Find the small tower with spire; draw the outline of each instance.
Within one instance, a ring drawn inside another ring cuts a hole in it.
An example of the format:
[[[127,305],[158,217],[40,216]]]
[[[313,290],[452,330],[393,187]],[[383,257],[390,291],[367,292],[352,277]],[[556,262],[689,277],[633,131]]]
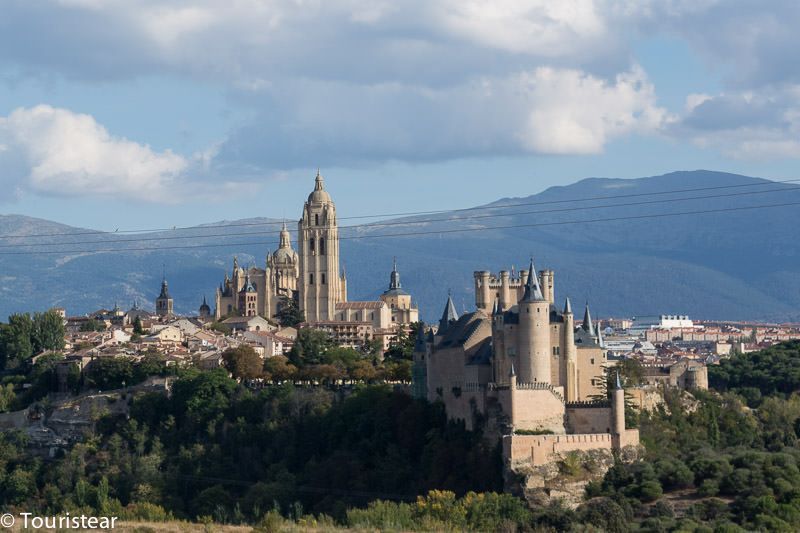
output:
[[[564,355],[563,360],[563,366],[564,372],[562,381],[565,385],[565,399],[569,402],[574,402],[578,400],[578,381],[577,358],[577,348],[575,344],[575,333],[574,316],[569,298],[566,297],[563,313],[563,323],[561,345],[561,351]]]
[[[201,320],[205,320],[209,319],[211,315],[211,311],[210,307],[207,303],[206,298],[204,294],[202,303],[199,308],[198,315]]]
[[[161,290],[159,295],[155,302],[156,306],[156,313],[158,316],[163,318],[171,316],[174,314],[174,301],[169,292],[166,277],[164,274],[161,285]]]
[[[255,316],[258,314],[257,309],[257,292],[255,286],[251,283],[249,271],[245,276],[245,282],[242,288],[239,292],[239,310],[242,316]]]

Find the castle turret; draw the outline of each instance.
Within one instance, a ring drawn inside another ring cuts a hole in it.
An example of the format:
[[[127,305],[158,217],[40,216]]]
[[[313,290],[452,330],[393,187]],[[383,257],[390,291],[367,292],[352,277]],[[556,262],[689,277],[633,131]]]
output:
[[[478,271],[474,273],[476,301],[476,307],[480,310],[489,311],[492,302],[490,283],[490,272],[486,271]]]
[[[624,390],[621,384],[619,373],[617,371],[615,387],[612,393],[612,426],[611,430],[612,436],[616,443],[616,447],[620,448],[620,442],[624,439],[625,431],[625,401]]]
[[[541,278],[542,292],[544,297],[551,305],[555,305],[554,282],[554,272],[548,269],[541,271]]]
[[[519,313],[519,351],[519,366],[517,370],[520,382],[551,382],[551,374],[549,304],[542,293],[532,261],[527,278],[523,296],[518,303]]]
[[[582,329],[592,336],[595,336],[595,332],[589,308],[588,300],[585,305],[585,310],[582,325]]]
[[[443,335],[448,329],[451,324],[458,320],[458,315],[453,302],[452,297],[449,293],[446,305],[439,323],[439,327],[436,335]]]
[[[561,351],[564,355],[563,359],[565,391],[566,401],[573,402],[578,400],[577,350],[574,337],[575,328],[574,323],[574,317],[569,298],[566,298],[563,314],[564,325],[562,330]]]
[[[500,299],[500,306],[503,311],[505,311],[509,309],[513,306],[514,302],[512,302],[510,287],[510,276],[508,271],[502,270],[500,272],[501,284],[499,301]]]

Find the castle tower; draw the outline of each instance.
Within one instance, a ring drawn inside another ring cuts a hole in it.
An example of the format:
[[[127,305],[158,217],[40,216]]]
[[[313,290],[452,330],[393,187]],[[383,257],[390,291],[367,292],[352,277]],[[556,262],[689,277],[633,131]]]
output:
[[[347,299],[341,290],[342,280],[339,273],[339,240],[335,206],[329,194],[324,187],[324,181],[318,170],[315,181],[315,187],[305,203],[302,216],[298,225],[300,307],[309,322],[314,322],[330,320],[334,317],[336,304]]]
[[[174,302],[169,293],[166,277],[162,278],[161,291],[155,302],[156,306],[156,314],[160,317],[168,317],[174,314],[173,308]]]
[[[501,280],[500,297],[500,307],[502,311],[506,311],[512,307],[514,303],[511,298],[510,285],[510,275],[508,271],[502,270],[500,273]]]
[[[475,291],[477,298],[476,307],[481,310],[487,311],[488,312],[491,307],[493,298],[492,298],[490,286],[490,272],[486,271],[474,271]]]
[[[199,308],[198,315],[200,319],[208,319],[211,315],[211,311],[210,307],[207,303],[206,297],[204,295],[202,304]]]
[[[615,441],[615,447],[619,448],[622,438],[625,434],[625,401],[624,390],[621,385],[619,373],[617,371],[615,388],[612,392],[612,424],[611,431],[612,437]]]
[[[574,317],[569,298],[566,298],[563,314],[564,325],[562,330],[561,351],[564,355],[564,378],[561,383],[565,383],[565,398],[567,402],[573,402],[578,400],[577,350],[574,337],[575,330],[574,325]]]
[[[531,260],[531,266],[527,277],[523,296],[518,303],[519,311],[519,327],[518,340],[519,366],[517,370],[519,381],[523,383],[534,382],[551,383],[551,373],[549,303],[544,297],[540,288],[536,271],[533,267],[533,260]]]
[[[546,269],[548,270],[542,270],[540,274],[541,276],[542,292],[545,299],[553,306],[555,302],[554,285],[554,274],[553,270]]]

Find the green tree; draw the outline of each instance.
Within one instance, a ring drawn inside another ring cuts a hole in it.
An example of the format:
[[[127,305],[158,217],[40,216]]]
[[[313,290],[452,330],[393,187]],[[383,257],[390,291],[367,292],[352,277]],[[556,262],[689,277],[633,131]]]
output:
[[[3,324],[0,328],[0,362],[3,368],[15,368],[32,357],[34,353],[32,341],[31,340],[33,332],[33,321],[28,313],[23,314],[14,314],[10,316],[8,324]]]
[[[134,320],[133,325],[133,333],[140,336],[144,334],[144,330],[142,322],[141,317],[137,315]]]
[[[42,313],[36,313],[33,318],[31,340],[34,353],[39,353],[45,351],[58,351],[64,349],[64,340],[65,330],[64,321],[58,313],[52,310]]]
[[[329,334],[323,331],[310,328],[303,328],[299,330],[296,339],[289,354],[289,359],[292,364],[298,367],[302,367],[306,365],[314,365],[322,363],[325,353],[330,349],[334,348],[335,345]]]
[[[306,320],[303,312],[299,308],[296,301],[292,298],[282,296],[279,303],[278,310],[275,316],[281,326],[286,327],[295,327],[302,323]]]

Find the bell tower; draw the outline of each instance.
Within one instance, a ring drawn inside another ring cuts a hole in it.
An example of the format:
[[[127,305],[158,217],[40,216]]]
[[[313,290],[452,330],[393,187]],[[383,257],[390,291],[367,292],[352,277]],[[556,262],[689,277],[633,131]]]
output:
[[[335,206],[329,194],[325,189],[323,179],[318,169],[315,181],[315,187],[309,196],[304,206],[302,216],[298,224],[299,272],[299,298],[300,308],[304,313],[307,321],[314,322],[332,320],[335,314],[335,307],[338,302],[346,300],[346,295],[341,289],[344,283],[339,270],[339,240]]]

